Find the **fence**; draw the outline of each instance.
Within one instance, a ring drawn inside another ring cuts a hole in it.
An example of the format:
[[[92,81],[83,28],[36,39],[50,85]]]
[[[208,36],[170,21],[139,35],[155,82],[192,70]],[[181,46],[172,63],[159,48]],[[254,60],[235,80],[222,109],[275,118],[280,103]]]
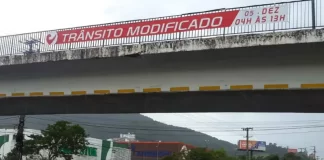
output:
[[[272,32],[289,30],[312,29],[318,28],[324,26],[324,14],[320,8],[324,8],[323,0],[304,0],[300,1],[295,1],[278,3],[257,5],[244,7],[220,9],[202,12],[190,13],[179,15],[162,17],[136,20],[87,26],[55,30],[58,32],[68,32],[73,30],[94,28],[97,27],[107,27],[119,25],[119,26],[132,25],[135,23],[148,23],[158,21],[162,21],[177,18],[184,19],[187,17],[205,15],[213,13],[221,13],[235,11],[255,10],[266,7],[279,6],[287,6],[289,22],[284,21],[276,23],[253,24],[228,26],[216,28],[211,28],[196,30],[190,30],[186,31],[160,34],[135,36],[109,39],[103,39],[79,42],[65,43],[52,45],[46,44],[46,37],[52,31],[47,31],[28,33],[16,35],[4,36],[0,37],[0,56],[24,54],[27,49],[34,48],[38,52],[49,52],[85,48],[101,47],[115,45],[122,45],[155,42],[160,41],[164,41],[186,39],[195,38],[225,36],[239,34],[245,34],[263,32]],[[27,40],[37,40],[39,43],[28,44],[24,43]]]

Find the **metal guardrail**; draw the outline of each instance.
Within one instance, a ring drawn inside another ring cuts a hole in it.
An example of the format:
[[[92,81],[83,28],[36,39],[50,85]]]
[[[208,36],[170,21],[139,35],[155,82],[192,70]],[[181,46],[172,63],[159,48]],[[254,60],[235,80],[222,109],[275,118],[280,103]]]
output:
[[[232,26],[221,28],[206,29],[200,30],[180,32],[176,33],[160,34],[147,36],[143,36],[120,38],[99,40],[83,42],[66,43],[64,44],[49,45],[45,43],[46,36],[50,31],[45,31],[5,36],[0,37],[0,56],[15,55],[23,54],[30,47],[26,44],[22,43],[24,41],[34,39],[44,43],[40,43],[32,44],[34,49],[38,52],[47,52],[85,48],[101,47],[113,45],[147,43],[151,42],[175,40],[195,38],[218,36],[223,36],[239,34],[245,34],[263,32],[272,32],[288,30],[310,29],[314,29],[318,27],[324,26],[324,14],[321,8],[324,8],[323,0],[303,0],[301,1],[296,1],[248,6],[244,7],[220,9],[201,12],[190,13],[179,15],[145,19],[127,21],[78,27],[62,29],[55,30],[57,31],[64,31],[77,29],[81,29],[104,26],[109,26],[123,24],[129,24],[139,22],[162,20],[173,18],[222,12],[237,10],[255,9],[257,8],[269,6],[288,5],[288,11],[289,23],[284,22],[261,24],[255,24],[239,26]]]

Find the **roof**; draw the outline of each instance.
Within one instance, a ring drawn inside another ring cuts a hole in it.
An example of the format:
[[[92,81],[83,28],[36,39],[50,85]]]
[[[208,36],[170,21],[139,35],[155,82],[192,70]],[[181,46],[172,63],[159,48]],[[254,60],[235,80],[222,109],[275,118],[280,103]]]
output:
[[[145,141],[141,141],[137,142],[115,142],[118,143],[124,143],[129,144],[127,143],[136,144],[175,144],[184,145],[192,147],[195,147],[193,145],[187,144],[180,142],[159,142]]]
[[[139,143],[144,144],[142,143],[147,144],[158,144],[156,143],[163,144],[184,144],[181,142],[159,142],[145,141],[141,141],[137,142],[129,142],[134,144]],[[117,142],[120,143],[130,143],[128,142]]]

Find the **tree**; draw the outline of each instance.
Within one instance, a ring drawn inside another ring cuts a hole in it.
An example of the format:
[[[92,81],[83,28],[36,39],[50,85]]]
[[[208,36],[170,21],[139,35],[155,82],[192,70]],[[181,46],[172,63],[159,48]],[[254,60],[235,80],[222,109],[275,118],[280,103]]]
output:
[[[194,148],[193,150],[192,148],[188,154],[185,159],[188,160],[214,160],[214,158],[213,151],[207,151],[206,148]]]
[[[4,160],[15,160],[19,159],[19,155],[17,151],[16,149],[15,151],[15,147],[13,150],[6,155],[3,159]]]
[[[229,158],[225,150],[223,149],[218,150],[212,151],[213,158],[216,159],[220,160],[229,159]]]
[[[193,148],[195,149],[191,149],[186,155],[184,152],[176,153],[172,154],[174,155],[168,156],[163,158],[163,160],[184,160],[182,159],[189,160],[212,160],[213,158],[213,156],[211,152],[206,151],[206,149],[204,148]]]
[[[169,156],[163,158],[162,160],[183,160],[183,153],[179,152],[181,153],[175,153]]]
[[[84,129],[78,125],[73,125],[69,122],[65,121],[59,121],[52,125],[48,125],[46,129],[41,131],[41,135],[33,135],[29,136],[31,140],[26,140],[24,143],[24,155],[31,157],[45,158],[41,152],[42,151],[47,151],[47,156],[46,154],[48,160],[53,160],[59,157],[67,160],[71,160],[73,155],[79,155],[86,149],[86,145],[88,145],[88,141],[86,139],[87,136]]]
[[[205,148],[194,148],[193,150],[192,148],[188,154],[180,153],[174,154],[170,156],[162,158],[164,159],[162,160],[234,160],[237,158],[228,156],[225,150],[224,149],[216,150],[208,150]]]
[[[225,150],[224,149],[214,150],[206,150],[206,148],[196,148],[191,150],[186,157],[183,153],[181,153],[173,154],[172,156],[164,157],[163,160],[246,160],[246,156],[244,155],[239,156],[235,157],[229,156]],[[299,160],[309,160],[308,158],[304,159],[301,155],[297,155],[293,153],[287,153],[281,158],[280,159],[279,155],[273,155],[275,154],[256,156],[252,157],[251,160]]]
[[[295,153],[288,153],[284,155],[283,160],[301,160],[301,157],[296,155]]]
[[[270,155],[266,157],[266,160],[279,160],[280,159],[278,155]]]

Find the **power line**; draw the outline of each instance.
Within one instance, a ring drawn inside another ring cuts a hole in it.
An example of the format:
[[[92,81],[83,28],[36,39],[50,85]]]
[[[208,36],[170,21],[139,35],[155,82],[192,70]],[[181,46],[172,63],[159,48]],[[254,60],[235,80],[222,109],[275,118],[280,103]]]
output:
[[[110,126],[102,124],[95,124],[83,122],[77,121],[69,121],[72,122],[77,123],[85,126],[94,127],[100,127],[114,129],[131,129],[135,130],[152,131],[173,131],[186,132],[189,130],[187,129],[174,129],[156,128],[152,128],[144,127],[146,128],[130,127],[118,127],[121,125],[110,125]],[[56,121],[54,120],[42,118],[30,117],[28,118],[39,119],[41,120]],[[203,132],[214,132],[214,130],[200,130]],[[221,130],[224,131],[240,131],[238,130]],[[175,127],[174,125],[173,127]]]
[[[203,136],[203,137],[207,135],[210,136],[222,136],[233,137],[233,136],[237,137],[237,135],[227,135],[211,134],[207,134],[195,132],[198,134],[183,134],[183,131],[182,133],[176,134],[157,133],[154,133],[154,135],[165,136],[187,136],[192,137],[190,136],[196,137]],[[291,134],[300,134],[311,133],[315,133],[324,132],[324,130],[310,130],[312,131],[296,132],[285,132],[273,133],[255,134],[252,135],[282,135],[286,134],[290,135]],[[115,134],[120,134],[120,131],[109,131],[105,130],[105,131],[100,130],[96,130],[96,132],[109,133]],[[140,135],[152,135],[152,133],[138,133],[138,132],[135,134]],[[103,128],[101,127],[93,126],[96,128],[101,129]],[[34,124],[38,124],[42,122],[36,122],[38,123],[34,123]],[[28,121],[25,123],[33,123]],[[43,123],[46,124],[48,123]],[[187,131],[190,132],[192,131]],[[192,132],[194,132],[193,130]]]
[[[312,120],[294,121],[230,121],[225,121],[217,122],[213,120],[205,121],[207,120],[201,121],[196,121],[202,118],[200,116],[196,114],[192,115],[197,117],[195,119],[185,114],[181,113],[173,113],[174,115],[179,116],[179,115],[192,120],[193,119],[194,119],[194,123],[203,123],[222,124],[250,124],[258,124],[273,123],[282,124],[291,123],[295,124],[306,123],[324,123],[324,120]],[[122,122],[133,123],[133,122],[129,122],[129,120],[122,119],[116,118],[105,118],[105,120]],[[189,123],[186,121],[177,121],[171,120],[173,121],[167,121],[167,120],[163,122],[181,123]],[[51,115],[51,116],[55,117],[54,116],[66,119],[70,119],[71,118],[65,117],[67,115]],[[144,120],[136,120],[134,122],[143,123],[151,123]],[[203,116],[202,116],[205,120],[207,118]],[[80,118],[86,118],[87,116],[83,117]]]
[[[252,134],[255,135],[275,135],[292,134],[300,134],[311,133],[315,133],[324,132],[324,130],[314,130],[314,131],[296,132],[286,132],[274,133],[256,134]],[[207,134],[196,132],[197,134],[183,134],[183,132],[182,132],[178,134],[174,134],[158,133],[154,133],[154,135],[165,136],[190,136],[197,137],[201,136],[203,137],[207,135]],[[100,130],[96,130],[96,132],[109,133],[113,133],[120,134],[120,131],[109,131],[105,130],[105,131]],[[226,136],[231,137],[235,136],[236,137],[240,135],[222,135],[208,134],[208,136]],[[140,135],[152,135],[152,133],[138,133],[138,132],[135,134]],[[38,124],[42,122],[32,123],[34,122],[29,122],[27,121],[26,123]],[[93,126],[99,129],[102,129],[102,127]],[[194,132],[196,131],[187,131],[190,132]],[[48,123],[43,123],[46,124]]]
[[[260,124],[271,123],[269,124],[273,123],[282,124],[291,123],[295,124],[306,123],[324,123],[324,120],[305,120],[301,121],[222,121],[218,122],[212,121],[195,121],[195,123],[219,123],[234,124],[232,123],[237,124]],[[167,120],[164,122],[171,122],[188,123],[185,121],[167,121]],[[197,116],[199,115],[194,115]],[[200,118],[201,120],[201,117]]]
[[[188,130],[186,129],[168,129],[162,128],[164,129],[158,128],[150,128],[146,127],[142,128],[136,127],[118,127],[121,125],[110,125],[110,126],[102,124],[95,124],[77,121],[70,121],[72,122],[80,124],[85,126],[96,127],[100,127],[114,129],[130,129],[134,130],[153,131],[165,131],[163,132],[171,131],[188,132]],[[265,127],[254,130],[257,131],[267,131],[292,130],[296,129],[313,128],[324,128],[324,125],[307,125],[302,126],[296,126],[278,127]],[[201,132],[237,132],[241,130],[233,129],[220,129],[214,130],[216,129],[213,129],[209,130],[198,130]],[[29,116],[29,118],[44,120],[54,121],[58,121],[57,120],[42,118],[33,117]]]
[[[184,127],[189,127],[193,129],[197,130],[201,132],[220,132],[224,130],[225,128],[225,132],[235,132],[240,130],[237,130],[232,127],[218,127],[216,128],[221,128],[216,131],[214,126],[211,126],[215,129],[211,130],[203,130],[200,128],[212,128],[209,126],[198,126],[200,127],[192,126],[193,125],[187,126],[187,125]],[[255,131],[270,130],[275,130],[284,129],[282,130],[291,129],[298,129],[301,127],[305,127],[303,126],[291,126],[291,128],[287,128],[286,129],[287,125],[283,126],[265,127],[259,127],[253,126],[255,129]],[[129,122],[125,124],[120,124],[121,119],[114,119],[112,118],[110,122],[112,122],[115,124],[110,124],[110,126],[116,126],[116,128],[122,126],[126,126],[129,128],[130,125],[134,125],[134,122]],[[155,125],[142,125],[146,123],[152,124],[151,122],[143,121],[138,124],[136,124],[137,128],[139,128],[139,126],[143,126],[145,128],[152,129],[157,126]],[[67,120],[69,121],[73,121],[77,123],[83,124],[88,126],[90,125],[99,126],[104,125],[102,126],[107,126],[107,124],[92,124],[87,122],[83,122],[72,120]],[[286,122],[306,122],[311,123],[309,122],[315,123],[313,122],[318,123],[322,121],[316,120],[312,120],[310,121],[283,121]],[[317,126],[307,126],[307,128],[317,128]],[[320,127],[324,127],[324,123],[323,125]],[[61,116],[60,119],[63,119]],[[64,118],[64,119],[68,119],[69,118]],[[118,123],[117,127],[116,124],[116,123]],[[138,122],[140,121],[135,121]],[[183,127],[185,126],[180,126]],[[121,128],[124,129],[126,128]],[[136,128],[131,128],[134,129]],[[160,129],[162,128],[157,128]]]
[[[10,117],[0,118],[0,121],[3,120],[11,119],[18,118],[18,116],[14,116]]]
[[[324,122],[324,121],[316,120],[310,120],[308,121],[281,121],[283,122],[276,121],[278,122],[272,121],[268,121],[269,122],[274,123],[272,122],[279,123],[281,125],[285,125],[283,124],[288,123],[295,124],[293,123],[299,124],[304,123],[308,124],[309,123],[319,123]],[[125,123],[121,121],[126,121],[126,125],[127,124],[134,124],[134,122],[139,122],[137,123],[143,124],[147,123],[152,124],[151,122],[143,121],[135,121],[129,122],[129,120],[120,119],[116,119],[110,118],[108,119],[112,122],[118,122],[118,126],[120,126],[120,122]],[[203,123],[205,124],[210,123],[220,125],[224,125],[228,126],[228,124],[227,123],[231,124],[242,123],[245,125],[249,122],[218,122],[212,121],[214,122],[203,121],[205,122],[200,122],[198,123]],[[195,119],[191,117],[186,117],[188,116],[184,114],[179,116],[187,116],[184,118],[191,118],[189,119],[194,120],[193,123],[197,123],[196,119]],[[260,123],[264,126],[265,123],[267,123],[267,121],[262,121],[259,122]],[[269,128],[269,127],[257,127],[259,128]],[[88,123],[86,122],[80,122],[79,120],[79,123]],[[278,128],[277,124],[276,126],[272,128]],[[58,116],[61,119],[64,117]],[[199,116],[196,118],[199,119]],[[254,126],[255,129],[257,126]],[[63,119],[67,119],[69,118],[65,118]],[[257,122],[253,122],[256,123],[258,123]],[[178,115],[180,114],[175,114]],[[174,122],[176,121],[171,121]],[[194,116],[196,116],[195,114]],[[186,121],[185,123],[187,123]],[[286,124],[285,126],[287,126]],[[236,126],[235,128],[237,128]]]
[[[100,128],[101,129],[107,128],[112,129],[122,129],[126,130],[145,131],[154,131],[159,133],[155,133],[153,134],[168,135],[178,135],[173,132],[179,132],[179,135],[181,132],[182,136],[184,132],[193,132],[193,130],[181,129],[165,129],[157,128],[159,129],[153,128],[147,128],[147,127],[143,129],[144,128],[130,127],[121,127],[101,125],[91,124],[83,124],[84,126]],[[204,131],[205,130],[200,130],[200,132],[229,132],[238,131],[236,130],[215,130],[217,131],[212,130],[208,130]],[[294,134],[294,132],[289,132],[291,133],[277,133],[259,134],[253,134],[256,135],[267,135],[290,134]],[[298,133],[302,133],[319,132],[323,132],[321,131],[309,131],[305,132],[296,132],[296,134]],[[58,121],[52,119],[50,120],[43,118],[42,117],[41,120],[54,121]],[[227,135],[217,135],[209,134],[207,135],[216,136],[229,136]],[[315,126],[309,127],[307,126],[303,128],[316,128],[319,126]],[[172,134],[165,134],[165,132],[170,132],[170,131],[174,133]],[[279,129],[275,129],[278,130],[285,130],[286,128],[281,128]],[[194,135],[187,135],[190,136],[196,136]],[[40,119],[41,118],[36,118],[36,119]],[[106,132],[108,131],[104,131],[102,132]],[[287,128],[289,129],[291,129],[292,128]],[[79,124],[83,125],[80,123],[79,123]],[[77,121],[76,123],[78,123]],[[301,128],[300,126],[299,128]],[[271,130],[273,130],[272,128]],[[141,134],[143,134],[142,132]],[[150,134],[152,134],[151,132]]]
[[[136,124],[137,128],[129,128],[128,126],[133,125],[134,122],[132,122],[128,125],[124,125],[120,124],[120,120],[119,118],[117,122],[116,120],[118,119],[112,119],[114,123],[114,124],[110,124],[111,128],[112,126],[116,126],[115,128],[126,129],[138,129],[138,126],[142,126],[143,122],[145,122],[146,121],[142,121],[140,124]],[[303,127],[305,128],[305,126],[291,126],[291,128],[286,128],[287,126],[283,128],[282,127],[282,126],[279,127],[277,126],[273,127],[253,127],[258,129],[255,129],[255,131],[270,130],[278,130],[283,129],[281,130],[292,129],[300,129],[298,128]],[[94,125],[90,127],[95,127],[107,126],[107,124],[93,124],[86,122],[77,121],[73,120],[68,120],[69,121],[77,123],[86,125],[87,126]],[[221,128],[223,130],[218,129],[217,131],[213,130],[207,130],[195,129],[198,130],[201,132],[220,132],[225,129],[223,128]],[[143,125],[144,128],[148,128],[145,130],[154,130],[154,127],[157,125],[151,126],[153,125]],[[318,126],[318,125],[316,126],[307,126],[306,128],[317,128]],[[226,133],[226,131],[230,132],[237,131],[239,130],[233,129],[231,130],[225,130]],[[126,126],[128,127],[126,128],[120,128],[120,126]],[[293,122],[303,122],[301,121],[290,121]],[[191,126],[189,127],[191,128],[195,128],[197,127]],[[63,117],[60,117],[60,120],[63,119]],[[117,127],[115,124],[118,123]],[[324,126],[320,126],[320,127],[324,127]],[[65,119],[67,120],[67,118],[64,118]],[[210,128],[209,125],[208,128]],[[215,128],[214,125],[213,128]],[[157,128],[160,129],[162,128]],[[150,124],[152,124],[151,122]],[[186,127],[188,127],[187,125]],[[108,127],[104,127],[106,128]],[[202,128],[201,126],[200,128]],[[221,127],[217,127],[219,128]],[[228,129],[227,127],[226,129]],[[207,129],[207,126],[206,127]]]
[[[255,135],[275,135],[290,134],[298,134],[309,133],[324,132],[324,130],[318,130],[316,131],[311,131],[297,132],[286,132],[276,133],[272,133],[258,134],[252,134]]]

